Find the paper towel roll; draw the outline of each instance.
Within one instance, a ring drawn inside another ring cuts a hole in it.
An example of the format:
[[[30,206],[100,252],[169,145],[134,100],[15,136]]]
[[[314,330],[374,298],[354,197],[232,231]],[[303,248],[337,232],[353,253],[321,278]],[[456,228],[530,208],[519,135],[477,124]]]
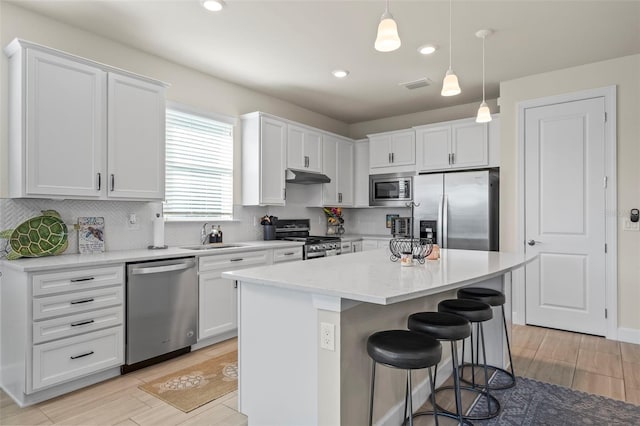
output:
[[[158,248],[164,247],[164,218],[157,214],[154,219],[153,226],[153,247]]]

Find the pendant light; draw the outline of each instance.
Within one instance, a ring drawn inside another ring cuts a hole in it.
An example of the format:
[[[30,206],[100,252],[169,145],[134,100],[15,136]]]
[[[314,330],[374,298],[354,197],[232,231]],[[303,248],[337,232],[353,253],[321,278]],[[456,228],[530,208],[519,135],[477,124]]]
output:
[[[457,76],[455,74],[452,69],[452,4],[452,0],[450,0],[450,11],[449,40],[450,44],[449,49],[449,67],[447,71],[443,81],[443,85],[441,93],[442,96],[453,96],[462,92],[459,85]]]
[[[381,17],[374,46],[377,51],[384,52],[390,52],[398,49],[401,45],[401,41],[398,34],[397,25],[389,11],[389,0],[386,0],[386,6],[385,11]]]
[[[482,38],[482,57],[483,61],[482,66],[482,80],[483,98],[477,113],[476,122],[483,123],[490,122],[492,119],[489,107],[488,106],[485,101],[485,39],[492,34],[492,30],[488,29],[484,29],[477,32],[475,37]]]

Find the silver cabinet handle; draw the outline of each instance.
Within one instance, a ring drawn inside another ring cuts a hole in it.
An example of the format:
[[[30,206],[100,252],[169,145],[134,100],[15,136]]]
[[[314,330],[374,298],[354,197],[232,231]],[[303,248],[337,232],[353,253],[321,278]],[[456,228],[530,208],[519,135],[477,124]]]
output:
[[[111,174],[110,177],[111,182],[111,186],[110,191],[113,192],[115,188],[115,178],[114,174]]]
[[[94,323],[94,320],[92,319],[90,320],[83,321],[72,323],[71,322],[70,326],[73,327]]]
[[[81,304],[86,303],[93,302],[94,300],[94,298],[86,298],[88,299],[75,300],[70,302],[71,305]]]
[[[88,352],[80,355],[72,356],[69,358],[72,359],[72,360],[88,356],[94,354],[94,351],[90,351]]]
[[[97,173],[97,190],[100,191],[101,189],[101,173]]]
[[[229,260],[231,261],[229,262],[237,262],[245,260],[242,258],[234,258]]]
[[[286,256],[290,256],[295,254],[295,252],[287,252],[282,255]]]
[[[391,160],[391,153],[388,153],[388,163],[389,163],[393,162]]]
[[[338,202],[341,203],[342,203],[342,193],[338,193]]]
[[[541,244],[541,241],[538,241],[531,239],[527,241],[527,243],[529,246],[533,246],[537,244]]]
[[[454,164],[455,164],[455,153],[452,153],[451,156],[451,160],[452,158],[451,163]]]
[[[392,151],[391,155],[391,159],[392,161],[390,162],[394,163],[395,161],[394,154]]]
[[[90,281],[95,279],[95,277],[86,277],[84,278],[79,278],[71,279],[70,282],[73,283],[83,282]]]

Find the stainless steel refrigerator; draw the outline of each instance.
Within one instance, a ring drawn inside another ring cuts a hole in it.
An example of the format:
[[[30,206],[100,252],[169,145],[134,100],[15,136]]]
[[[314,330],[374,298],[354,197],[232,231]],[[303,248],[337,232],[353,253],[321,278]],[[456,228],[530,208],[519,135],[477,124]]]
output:
[[[440,247],[452,249],[499,250],[499,176],[497,170],[489,170],[454,172],[418,175],[414,177],[414,201],[417,205],[414,211],[414,236],[434,239]]]

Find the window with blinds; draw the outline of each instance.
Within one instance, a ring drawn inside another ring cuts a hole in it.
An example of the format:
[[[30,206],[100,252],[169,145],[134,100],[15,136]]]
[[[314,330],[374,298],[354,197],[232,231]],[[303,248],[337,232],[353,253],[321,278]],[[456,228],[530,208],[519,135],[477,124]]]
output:
[[[211,219],[232,219],[233,187],[233,125],[204,116],[174,109],[166,109],[166,180],[164,214],[168,220]]]

